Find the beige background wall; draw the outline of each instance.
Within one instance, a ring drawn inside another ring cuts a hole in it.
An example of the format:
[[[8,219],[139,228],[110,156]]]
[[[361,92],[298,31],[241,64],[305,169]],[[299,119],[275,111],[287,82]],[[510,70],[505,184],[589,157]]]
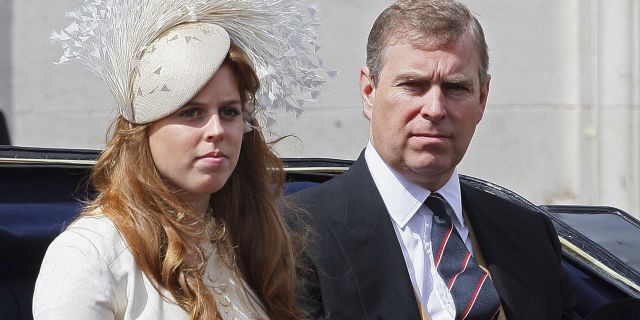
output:
[[[572,203],[613,205],[640,216],[640,0],[597,1],[591,0],[532,1],[526,0],[465,0],[480,17],[490,47],[492,83],[486,115],[460,168],[461,172],[486,179],[516,191],[536,203]],[[100,81],[78,67],[53,65],[62,51],[47,40],[52,30],[66,25],[63,11],[78,7],[79,0],[9,1],[0,2],[0,106],[9,116],[13,143],[19,145],[73,148],[102,148],[107,124],[113,116],[112,101]],[[301,156],[355,158],[367,142],[368,124],[361,115],[357,84],[359,67],[364,63],[364,47],[369,28],[378,14],[391,1],[371,0],[317,0],[322,15],[321,50],[327,67],[341,73],[326,86],[321,102],[309,105],[299,120],[285,115],[279,116],[277,134],[295,134],[299,139],[289,138],[279,145],[280,155],[291,157]]]

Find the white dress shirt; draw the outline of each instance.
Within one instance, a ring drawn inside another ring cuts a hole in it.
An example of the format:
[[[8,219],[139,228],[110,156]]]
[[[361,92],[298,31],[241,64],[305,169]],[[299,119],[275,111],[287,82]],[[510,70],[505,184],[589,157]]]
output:
[[[434,262],[431,238],[432,211],[422,204],[432,192],[407,180],[384,162],[370,142],[365,149],[365,159],[377,187],[393,222],[395,232],[399,242],[416,295],[432,320],[455,319],[455,305],[452,297],[446,285],[434,266]],[[463,220],[460,184],[457,172],[455,170],[448,181],[437,193],[441,194],[448,203],[447,212],[452,218],[452,222],[469,250],[473,254],[472,244],[469,235],[469,231]]]

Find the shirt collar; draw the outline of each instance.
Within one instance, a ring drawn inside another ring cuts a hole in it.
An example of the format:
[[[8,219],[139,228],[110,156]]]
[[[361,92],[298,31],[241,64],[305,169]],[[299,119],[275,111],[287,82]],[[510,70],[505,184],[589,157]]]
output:
[[[430,191],[409,181],[385,163],[373,146],[370,141],[365,150],[365,159],[376,186],[391,217],[400,228],[403,228],[416,213],[430,194]],[[454,214],[454,224],[459,229],[464,224],[463,220],[461,195],[459,178],[456,169],[452,175],[444,186],[440,189],[436,191],[443,196],[448,203]]]

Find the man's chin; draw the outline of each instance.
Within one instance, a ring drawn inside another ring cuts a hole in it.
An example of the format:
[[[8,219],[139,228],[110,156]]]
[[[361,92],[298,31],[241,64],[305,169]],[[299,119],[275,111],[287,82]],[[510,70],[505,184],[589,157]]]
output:
[[[403,174],[404,177],[411,181],[428,189],[432,190],[434,188],[438,189],[448,181],[454,169],[452,166],[439,162],[420,162],[407,165],[405,172]]]

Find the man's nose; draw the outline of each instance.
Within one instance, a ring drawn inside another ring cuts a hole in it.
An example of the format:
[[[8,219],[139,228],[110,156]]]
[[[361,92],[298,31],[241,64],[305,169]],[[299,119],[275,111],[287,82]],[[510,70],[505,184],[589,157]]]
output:
[[[445,103],[446,99],[445,94],[440,86],[434,85],[425,93],[423,106],[421,110],[421,115],[425,118],[434,121],[438,121],[445,117],[447,113]]]
[[[220,119],[219,115],[215,114],[210,118],[205,127],[206,139],[208,141],[216,141],[221,140],[224,136],[224,128]]]

